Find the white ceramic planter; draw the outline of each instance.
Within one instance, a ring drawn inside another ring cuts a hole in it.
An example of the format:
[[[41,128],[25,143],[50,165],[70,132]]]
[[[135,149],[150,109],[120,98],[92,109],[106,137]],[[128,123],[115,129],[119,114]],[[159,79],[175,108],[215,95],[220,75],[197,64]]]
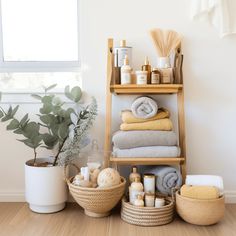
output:
[[[61,210],[65,207],[65,203],[67,199],[67,188],[66,184],[64,180],[63,172],[63,168],[59,166],[39,167],[30,166],[29,163],[33,161],[31,159],[25,163],[25,196],[31,210],[38,213],[50,213],[57,212]],[[50,161],[46,158],[38,158],[37,161],[41,162]]]

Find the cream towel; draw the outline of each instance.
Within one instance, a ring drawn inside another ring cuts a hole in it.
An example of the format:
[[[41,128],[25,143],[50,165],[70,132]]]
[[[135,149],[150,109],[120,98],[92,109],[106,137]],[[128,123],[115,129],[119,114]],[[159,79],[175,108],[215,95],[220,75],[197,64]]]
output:
[[[215,199],[219,198],[220,194],[218,188],[217,188],[213,186],[197,186],[183,185],[180,190],[180,194],[185,197],[196,199],[201,199],[206,200]]]
[[[186,185],[201,186],[213,186],[218,188],[220,192],[220,193],[222,196],[224,191],[223,180],[221,176],[209,175],[187,175],[186,178]]]
[[[130,110],[125,110],[121,112],[121,118],[123,123],[138,123],[142,122],[151,121],[159,119],[169,118],[170,116],[169,111],[167,109],[163,108],[159,108],[157,114],[151,118],[146,119],[136,118]]]
[[[170,119],[159,119],[161,120],[147,121],[149,122],[135,123],[126,124],[128,123],[122,123],[120,126],[120,130],[124,131],[135,130],[158,130],[167,131],[171,131],[173,127],[172,123]]]

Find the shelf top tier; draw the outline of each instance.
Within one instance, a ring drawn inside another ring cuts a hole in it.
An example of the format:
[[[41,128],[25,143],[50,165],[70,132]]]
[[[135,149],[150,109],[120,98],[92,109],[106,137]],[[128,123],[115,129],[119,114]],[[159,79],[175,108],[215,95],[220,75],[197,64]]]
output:
[[[151,85],[153,84],[141,85],[131,84],[129,85],[112,85],[110,86],[110,90],[112,93],[121,94],[172,94],[177,93],[182,90],[183,86],[182,84],[163,84]]]
[[[183,163],[185,160],[185,158],[183,157],[172,157],[166,158],[168,157],[160,158],[149,158],[145,157],[141,158],[135,158],[119,157],[121,158],[114,157],[110,157],[110,161],[111,163],[115,163],[119,165],[165,165],[171,165]]]

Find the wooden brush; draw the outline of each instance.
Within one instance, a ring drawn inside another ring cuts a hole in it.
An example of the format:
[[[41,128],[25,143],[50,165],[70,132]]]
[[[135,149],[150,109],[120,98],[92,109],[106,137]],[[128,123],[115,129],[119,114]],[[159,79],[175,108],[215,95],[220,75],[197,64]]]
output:
[[[159,28],[150,30],[150,35],[154,44],[156,50],[158,55],[161,57],[166,57],[170,56],[171,52],[181,45],[181,36],[176,32],[172,30],[166,30],[158,29]]]

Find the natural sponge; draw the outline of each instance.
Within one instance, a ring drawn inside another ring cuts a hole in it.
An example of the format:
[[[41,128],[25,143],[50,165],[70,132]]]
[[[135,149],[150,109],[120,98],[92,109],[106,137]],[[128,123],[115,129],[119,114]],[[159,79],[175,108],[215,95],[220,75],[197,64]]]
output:
[[[112,168],[106,168],[99,173],[97,181],[99,187],[111,187],[119,184],[120,182],[120,176],[119,172]]]

